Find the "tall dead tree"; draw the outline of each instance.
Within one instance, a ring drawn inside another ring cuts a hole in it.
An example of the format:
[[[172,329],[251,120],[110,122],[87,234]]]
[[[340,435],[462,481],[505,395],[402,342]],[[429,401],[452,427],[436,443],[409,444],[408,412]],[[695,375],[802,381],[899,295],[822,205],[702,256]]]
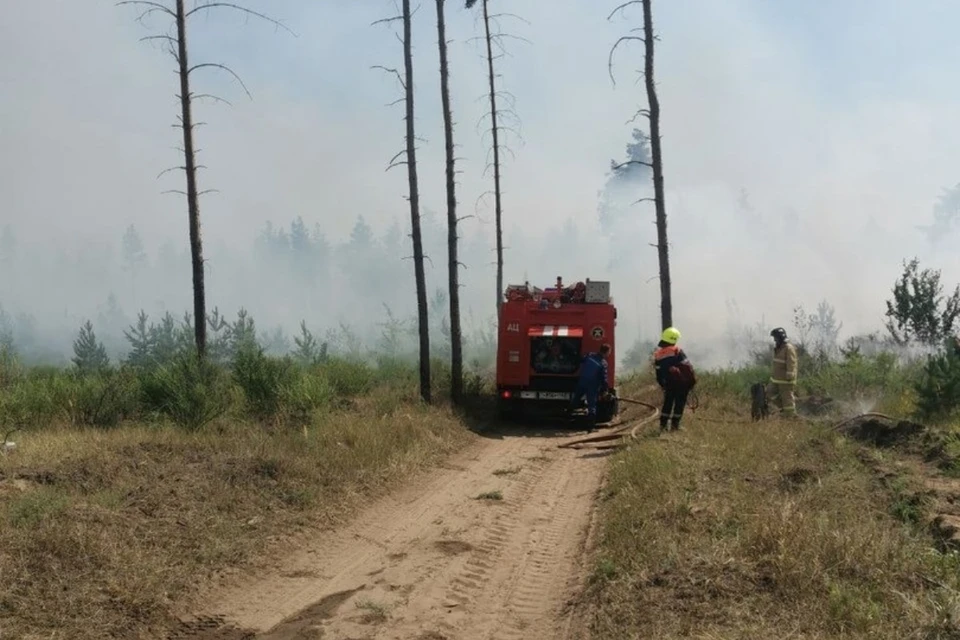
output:
[[[504,299],[503,275],[502,205],[500,175],[500,150],[497,102],[497,93],[495,85],[495,79],[493,47],[493,37],[491,32],[488,0],[481,0],[487,60],[492,141],[494,184],[497,270],[496,275],[496,296],[498,317]],[[470,9],[476,5],[477,0],[466,0],[466,8]]]
[[[412,43],[412,14],[409,0],[402,0],[402,15],[375,22],[374,24],[387,24],[400,20],[404,26],[402,39],[404,63],[404,72],[402,76],[395,68],[377,67],[396,76],[404,92],[406,135],[405,150],[400,152],[391,161],[387,169],[406,164],[408,172],[408,197],[411,219],[411,236],[412,240],[418,314],[420,396],[426,403],[431,402],[430,344],[429,337],[428,309],[420,219],[416,148],[413,70]],[[405,162],[397,159],[402,155],[406,156]]]
[[[459,291],[458,229],[453,128],[453,120],[450,102],[448,54],[444,8],[445,0],[436,0],[441,92],[445,140],[447,216],[448,228],[448,275],[451,351],[451,397],[454,403],[458,403],[462,400],[463,386],[463,365]]]
[[[174,190],[169,192],[184,195],[187,201],[189,237],[192,266],[192,281],[194,304],[194,337],[198,358],[203,359],[206,355],[206,300],[199,204],[199,197],[214,190],[199,191],[197,184],[197,170],[203,166],[197,164],[193,130],[201,123],[195,123],[193,117],[193,100],[207,98],[226,103],[222,98],[209,94],[193,94],[190,88],[191,74],[206,67],[225,71],[234,77],[249,97],[249,92],[238,75],[226,65],[215,63],[189,64],[187,38],[188,19],[202,11],[214,9],[229,9],[264,20],[289,31],[283,24],[265,15],[233,3],[210,0],[201,2],[186,10],[184,0],[175,0],[173,8],[161,1],[145,0],[124,0],[116,3],[120,6],[125,5],[140,6],[143,10],[138,18],[140,22],[154,14],[166,15],[174,22],[176,35],[161,34],[144,37],[141,41],[163,41],[176,63],[179,82],[179,94],[180,112],[177,126],[182,130],[184,164],[172,169],[185,171],[186,191]]]
[[[652,13],[652,0],[631,0],[617,7],[607,19],[630,6],[640,4],[643,10],[643,29],[633,29],[632,32],[642,31],[643,36],[624,36],[618,39],[611,49],[608,62],[611,79],[613,81],[613,56],[618,46],[626,41],[639,41],[644,44],[645,56],[643,73],[648,101],[648,108],[639,110],[637,115],[647,116],[650,127],[649,137],[651,149],[652,163],[637,161],[630,161],[624,164],[637,163],[652,167],[655,204],[661,299],[661,319],[662,329],[673,325],[671,283],[663,175],[662,153],[660,129],[660,107],[657,95],[654,71],[654,55],[656,36],[654,35]]]

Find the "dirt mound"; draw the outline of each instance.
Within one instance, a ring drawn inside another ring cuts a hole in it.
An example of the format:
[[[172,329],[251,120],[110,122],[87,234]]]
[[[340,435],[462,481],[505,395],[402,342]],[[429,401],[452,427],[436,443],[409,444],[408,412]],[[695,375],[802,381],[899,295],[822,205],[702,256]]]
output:
[[[908,421],[900,421],[893,425],[877,419],[867,419],[860,421],[855,421],[845,426],[843,430],[846,435],[878,447],[887,448],[907,445],[916,443],[926,432],[926,426]]]

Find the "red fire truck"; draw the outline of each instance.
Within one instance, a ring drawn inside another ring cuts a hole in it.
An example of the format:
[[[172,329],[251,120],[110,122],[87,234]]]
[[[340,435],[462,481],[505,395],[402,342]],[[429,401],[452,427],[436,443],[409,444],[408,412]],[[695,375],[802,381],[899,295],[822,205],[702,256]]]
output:
[[[555,287],[542,290],[528,284],[507,286],[500,314],[498,335],[497,378],[498,403],[502,417],[517,417],[532,408],[567,411],[578,381],[581,360],[589,353],[598,351],[603,342],[609,344],[612,349],[607,358],[609,393],[599,400],[597,415],[599,422],[611,421],[618,411],[618,402],[614,391],[616,346],[615,341],[616,309],[610,296],[609,282],[585,280],[567,288],[558,276]]]

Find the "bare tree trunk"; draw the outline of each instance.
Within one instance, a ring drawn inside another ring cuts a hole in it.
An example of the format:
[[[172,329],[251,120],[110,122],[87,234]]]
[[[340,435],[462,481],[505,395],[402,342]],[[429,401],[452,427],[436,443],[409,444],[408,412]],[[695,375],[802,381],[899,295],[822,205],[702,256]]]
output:
[[[420,220],[418,184],[415,143],[413,67],[412,58],[412,34],[410,0],[403,0],[402,6],[403,16],[403,38],[405,77],[404,83],[406,116],[406,150],[409,185],[409,197],[417,298],[419,331],[420,372],[420,394],[425,402],[431,402],[430,350],[428,316],[428,310]]]
[[[654,74],[654,39],[651,0],[642,0],[644,18],[645,82],[648,99],[650,130],[650,139],[652,156],[657,235],[657,243],[659,262],[661,298],[661,322],[664,329],[673,325],[672,308],[671,283],[664,190],[660,127],[660,108],[656,90]]]
[[[449,71],[445,31],[444,0],[436,0],[437,10],[438,38],[440,65],[441,91],[445,139],[447,212],[448,228],[448,278],[450,313],[451,359],[451,398],[456,405],[461,401],[463,390],[463,366],[461,325],[460,321],[458,239],[456,207],[455,158],[453,131],[453,121],[450,103],[449,80]]]
[[[497,266],[496,279],[497,295],[496,299],[498,315],[504,299],[503,274],[502,208],[500,177],[500,156],[498,115],[496,98],[495,77],[492,48],[492,40],[488,7],[488,0],[482,0],[487,52],[491,122],[493,153],[495,213]]]
[[[178,54],[182,129],[183,133],[188,207],[189,237],[191,250],[194,304],[194,329],[197,354],[201,360],[206,356],[206,326],[204,269],[200,228],[199,207],[194,146],[191,95],[189,85],[190,68],[188,62],[186,34],[186,15],[183,0],[176,0],[176,20],[178,35]]]

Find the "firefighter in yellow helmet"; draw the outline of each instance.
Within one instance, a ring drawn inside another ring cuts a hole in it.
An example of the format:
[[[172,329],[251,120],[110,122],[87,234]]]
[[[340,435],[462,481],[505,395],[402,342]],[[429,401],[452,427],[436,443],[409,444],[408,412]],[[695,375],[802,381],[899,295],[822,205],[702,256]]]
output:
[[[772,373],[768,392],[778,406],[783,417],[792,418],[796,416],[796,405],[795,390],[798,373],[798,356],[796,347],[788,340],[786,332],[783,328],[774,328],[770,335],[774,339],[775,345],[772,363]]]
[[[676,327],[669,327],[663,331],[658,347],[654,354],[654,362],[657,382],[664,391],[664,401],[660,416],[660,430],[665,432],[669,428],[673,430],[679,429],[688,395],[696,383],[695,373],[686,355],[678,345],[681,335]]]

